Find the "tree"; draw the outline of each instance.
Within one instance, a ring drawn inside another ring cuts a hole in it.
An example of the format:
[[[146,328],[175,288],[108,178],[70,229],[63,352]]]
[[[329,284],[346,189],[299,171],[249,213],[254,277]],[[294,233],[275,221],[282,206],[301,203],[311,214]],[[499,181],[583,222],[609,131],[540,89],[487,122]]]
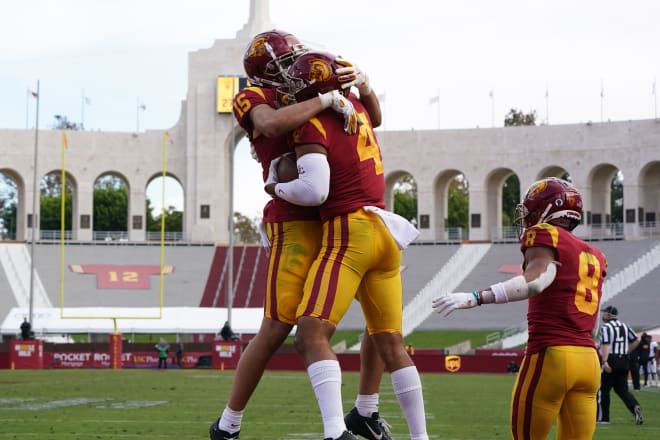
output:
[[[504,183],[502,191],[502,226],[505,227],[512,226],[516,207],[520,201],[520,183],[518,178],[514,173]]]
[[[17,192],[16,182],[0,171],[0,237],[4,238],[6,236],[11,238],[15,238],[16,222]]]
[[[40,183],[40,217],[39,226],[41,230],[60,230],[61,226],[61,209],[62,193],[61,174],[56,172],[52,172],[43,177]],[[72,230],[72,199],[73,191],[71,183],[65,178],[65,230]]]
[[[619,171],[616,175],[611,184],[611,223],[623,223],[623,174]]]
[[[409,175],[405,175],[395,184],[393,189],[394,197],[394,201],[393,212],[405,218],[410,221],[417,222],[417,186],[415,180]]]
[[[463,175],[460,175],[453,179],[449,186],[448,193],[448,209],[447,228],[463,228],[463,230],[468,231],[468,223],[469,201],[468,185]]]
[[[255,244],[260,242],[260,235],[254,222],[244,215],[239,212],[234,212],[234,235],[238,241],[247,244]]]
[[[58,130],[83,130],[82,123],[76,123],[68,120],[68,117],[63,115],[54,115],[55,120],[53,125],[53,129]]]
[[[96,231],[126,231],[128,222],[128,191],[126,187],[115,188],[111,187],[99,188],[95,185],[93,193],[93,229]]]
[[[182,211],[177,211],[175,206],[169,206],[164,211],[164,232],[183,232],[183,218]],[[146,199],[145,203],[146,215],[146,222],[147,232],[161,232],[161,213],[155,217],[153,211],[154,209],[150,200]]]
[[[521,110],[514,109],[512,108],[506,116],[505,115],[504,126],[532,126],[536,125],[536,111],[533,110],[528,114],[523,113]]]
[[[17,206],[17,201],[12,202],[7,204],[5,203],[4,207],[0,213],[0,237],[5,238],[15,239],[16,237]]]
[[[61,208],[62,198],[59,196],[42,196],[40,199],[40,210],[41,216],[39,224],[41,230],[61,230]],[[65,199],[65,209],[64,230],[71,230],[72,226],[72,198],[68,196]]]

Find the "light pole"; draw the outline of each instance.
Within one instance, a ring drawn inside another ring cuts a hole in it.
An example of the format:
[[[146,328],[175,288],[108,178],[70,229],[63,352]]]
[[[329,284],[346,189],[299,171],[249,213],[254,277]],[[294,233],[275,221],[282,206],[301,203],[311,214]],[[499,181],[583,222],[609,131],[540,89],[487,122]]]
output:
[[[40,85],[38,79],[37,84],[37,88],[35,97],[37,98],[36,107],[35,136],[33,167],[33,188],[31,242],[30,251],[31,255],[30,260],[30,275],[29,298],[29,316],[28,320],[31,325],[33,324],[34,287],[34,255],[37,215],[37,202],[40,198],[40,190],[39,190],[37,177],[38,173],[37,169],[38,161],[38,137],[39,119]]]
[[[146,111],[146,105],[140,102],[140,98],[138,96],[137,100],[136,119],[136,132],[139,132],[140,120],[140,111]]]

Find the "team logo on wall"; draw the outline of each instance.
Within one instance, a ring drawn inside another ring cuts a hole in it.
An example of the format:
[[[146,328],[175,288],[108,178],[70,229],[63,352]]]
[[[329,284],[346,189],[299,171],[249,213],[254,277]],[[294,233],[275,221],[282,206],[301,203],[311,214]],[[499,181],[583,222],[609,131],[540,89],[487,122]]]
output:
[[[461,360],[460,356],[455,355],[451,355],[449,356],[445,356],[445,369],[450,372],[456,372],[460,370],[461,366]]]

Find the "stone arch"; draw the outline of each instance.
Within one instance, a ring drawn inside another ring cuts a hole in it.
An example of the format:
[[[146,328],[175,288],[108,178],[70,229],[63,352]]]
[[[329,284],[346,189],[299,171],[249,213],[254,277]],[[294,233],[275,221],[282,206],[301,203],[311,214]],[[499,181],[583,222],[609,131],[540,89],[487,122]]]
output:
[[[468,189],[468,202],[469,200],[469,183],[464,173],[457,169],[449,169],[441,172],[437,175],[434,181],[433,188],[432,207],[433,219],[431,228],[436,239],[443,240],[449,239],[451,235],[456,235],[450,231],[448,222],[449,216],[449,192],[450,186],[453,180],[462,176],[465,178]],[[460,233],[461,238],[467,238],[468,231],[466,230]]]
[[[589,188],[588,194],[589,202],[587,213],[587,223],[597,226],[611,223],[611,184],[619,169],[615,166],[608,163],[596,165],[588,175],[587,184]]]
[[[109,238],[113,240],[117,240],[128,239],[128,232],[130,229],[129,215],[130,211],[130,202],[131,186],[128,178],[123,173],[113,170],[109,170],[98,174],[93,182],[92,195],[92,203],[93,211],[91,220],[87,217],[81,216],[81,226],[83,228],[87,227],[92,229],[92,235],[93,239],[105,239]],[[121,186],[125,187],[127,195],[127,206],[126,206],[124,230],[119,230],[107,231],[102,228],[100,230],[97,226],[97,220],[94,211],[95,202],[94,191],[101,179],[108,178],[115,178],[120,182]],[[101,237],[101,235],[105,235],[105,237]],[[87,223],[85,226],[83,223]]]
[[[0,174],[4,175],[7,179],[15,185],[16,210],[14,219],[12,220],[16,223],[9,225],[3,225],[8,234],[13,231],[7,238],[15,239],[24,236],[26,224],[26,205],[25,200],[26,194],[25,183],[20,173],[11,168],[0,168]]]
[[[660,220],[660,161],[652,161],[645,165],[640,171],[638,180],[639,182],[639,199],[640,211],[638,215],[638,222],[646,228],[657,228]]]
[[[49,183],[58,182],[59,186],[59,192],[60,198],[64,193],[65,199],[65,205],[67,199],[71,198],[71,217],[70,228],[65,227],[65,239],[79,239],[73,233],[79,229],[78,216],[78,201],[79,185],[77,180],[71,172],[65,170],[64,175],[65,182],[61,182],[62,169],[53,169],[43,174],[39,182],[39,202],[37,208],[37,218],[39,219],[37,224],[39,231],[39,237],[43,239],[59,239],[61,235],[61,231],[60,227],[54,228],[49,227],[43,228],[42,225],[48,220],[43,218],[41,211],[41,200],[44,196],[42,193],[42,185],[47,187],[49,179],[54,179]],[[54,191],[53,193],[48,195],[56,196],[58,194]],[[61,220],[60,214],[56,213],[60,222]],[[70,195],[67,190],[70,189]],[[65,218],[65,225],[67,223]]]
[[[386,204],[386,209],[393,211],[394,207],[394,188],[397,183],[404,177],[409,176],[417,183],[417,181],[411,172],[404,170],[395,170],[386,174],[385,181],[385,193],[384,200]]]
[[[497,168],[488,173],[485,179],[485,188],[487,188],[487,194],[486,199],[487,203],[486,210],[486,224],[481,227],[486,227],[491,239],[507,238],[509,234],[503,231],[502,225],[503,187],[508,178],[516,173],[511,168]]]
[[[152,174],[146,181],[145,186],[143,190],[145,195],[144,200],[145,201],[143,209],[145,222],[144,225],[145,235],[149,240],[149,233],[147,229],[147,223],[146,200],[150,198],[147,195],[147,194],[151,185],[157,184],[162,186],[162,190],[161,194],[166,194],[169,190],[178,192],[180,189],[182,200],[181,208],[182,212],[182,231],[173,231],[177,233],[183,233],[186,229],[185,220],[186,222],[185,207],[186,209],[185,187],[180,178],[174,173],[168,172],[166,171],[164,176],[162,172]],[[170,206],[167,199],[163,200],[162,196],[153,200],[150,207],[161,206],[164,201],[164,206],[161,207],[166,209]],[[154,208],[152,214],[154,218],[159,218],[162,212]],[[155,183],[161,179],[165,179],[161,182]],[[170,187],[175,184],[174,188]]]
[[[567,170],[563,167],[558,165],[552,165],[544,167],[540,170],[534,181],[542,179],[546,177],[551,177],[562,178],[569,174]]]

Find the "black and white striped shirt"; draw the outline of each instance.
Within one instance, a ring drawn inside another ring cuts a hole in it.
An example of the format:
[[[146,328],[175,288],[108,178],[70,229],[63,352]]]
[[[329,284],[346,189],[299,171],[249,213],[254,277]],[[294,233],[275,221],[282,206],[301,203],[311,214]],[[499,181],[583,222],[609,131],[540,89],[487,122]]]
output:
[[[611,344],[610,353],[616,355],[624,355],[628,354],[629,344],[637,339],[636,333],[624,323],[616,319],[613,319],[603,324],[600,330],[600,345]]]

